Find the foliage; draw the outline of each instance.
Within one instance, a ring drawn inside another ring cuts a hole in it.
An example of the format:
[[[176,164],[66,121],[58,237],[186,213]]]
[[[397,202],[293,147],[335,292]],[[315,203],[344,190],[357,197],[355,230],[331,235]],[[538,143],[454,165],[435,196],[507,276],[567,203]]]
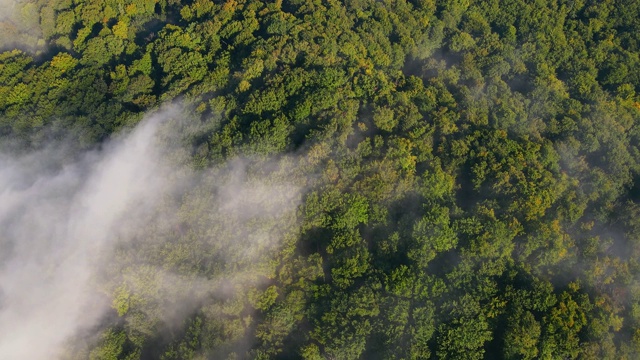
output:
[[[219,229],[245,227],[241,216],[204,209],[198,200],[214,196],[203,187],[181,202],[181,229],[168,234],[149,233],[135,248],[123,250],[110,281],[99,285],[110,297],[118,320],[105,325],[89,354],[91,359],[188,358],[482,359],[637,358],[640,350],[640,266],[640,183],[640,6],[635,1],[395,1],[123,0],[34,0],[20,3],[21,17],[0,17],[0,30],[20,35],[15,43],[0,39],[0,119],[0,137],[21,140],[25,148],[42,148],[50,137],[64,137],[87,149],[140,120],[141,114],[168,102],[182,100],[189,114],[187,120],[207,130],[202,134],[186,134],[195,168],[216,167],[237,156],[262,159],[296,153],[289,176],[302,180],[307,191],[299,211],[280,224],[270,220],[252,222],[248,231],[265,232],[286,239],[276,245],[267,242],[257,257],[247,256],[244,245]],[[167,294],[189,293],[189,282],[169,289],[158,268],[189,278],[221,279],[242,267],[254,280],[240,280],[232,287],[211,281],[211,291],[224,289],[224,296],[205,298],[167,335],[160,318]]]

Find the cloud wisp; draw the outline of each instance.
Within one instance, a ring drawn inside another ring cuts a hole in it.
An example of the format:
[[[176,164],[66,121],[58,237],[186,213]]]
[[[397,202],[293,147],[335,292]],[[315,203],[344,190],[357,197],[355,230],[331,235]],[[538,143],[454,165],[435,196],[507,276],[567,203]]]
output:
[[[3,200],[0,206],[0,223],[3,229],[0,283],[2,293],[0,303],[0,358],[49,358],[64,341],[82,326],[90,326],[98,320],[103,310],[92,308],[99,304],[90,287],[90,280],[100,266],[96,262],[120,231],[124,218],[138,217],[143,210],[152,208],[157,195],[168,191],[170,184],[165,181],[169,168],[162,165],[160,148],[154,143],[158,120],[151,118],[132,133],[115,140],[100,151],[89,152],[71,164],[50,165],[49,161],[55,161],[55,146],[44,151],[15,158],[6,155],[2,157],[0,171],[0,191]]]
[[[293,225],[300,189],[287,183],[269,183],[249,174],[245,161],[233,160],[220,169],[197,172],[168,160],[172,157],[162,136],[165,119],[178,116],[176,112],[169,111],[150,116],[131,132],[119,136],[96,150],[82,154],[72,161],[61,160],[62,146],[53,145],[43,151],[19,156],[0,154],[0,254],[0,358],[50,359],[59,357],[68,340],[97,325],[114,304],[111,294],[105,295],[104,277],[117,276],[113,283],[128,284],[128,291],[138,291],[127,278],[133,270],[118,269],[117,250],[136,251],[136,242],[146,243],[144,237],[151,233],[162,238],[156,241],[158,252],[173,248],[166,243],[191,241],[190,246],[201,246],[201,261],[218,262],[209,266],[222,269],[218,274],[230,280],[246,276],[261,254],[277,249],[282,233],[278,226],[286,216]],[[179,273],[179,266],[164,266],[158,273],[174,282],[185,282],[176,288],[198,287],[191,292],[206,293],[213,279],[201,274],[187,276]],[[185,314],[191,309],[162,309],[166,314]],[[148,251],[153,254],[154,246],[150,245]]]

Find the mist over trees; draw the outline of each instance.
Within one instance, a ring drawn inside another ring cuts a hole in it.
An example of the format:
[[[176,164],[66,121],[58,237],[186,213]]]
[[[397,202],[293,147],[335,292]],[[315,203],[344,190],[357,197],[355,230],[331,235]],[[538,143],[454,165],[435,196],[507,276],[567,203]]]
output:
[[[227,0],[0,0],[0,21],[0,358],[70,359],[638,359],[640,353],[640,1],[295,0],[289,1]]]

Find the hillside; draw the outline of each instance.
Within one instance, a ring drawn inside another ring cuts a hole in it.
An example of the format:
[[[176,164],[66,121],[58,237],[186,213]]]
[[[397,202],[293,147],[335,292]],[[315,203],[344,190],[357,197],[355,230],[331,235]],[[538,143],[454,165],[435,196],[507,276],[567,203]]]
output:
[[[102,244],[84,255],[103,259],[59,272],[55,266],[41,266],[42,279],[65,279],[71,273],[86,272],[82,294],[62,280],[41,296],[98,294],[75,315],[94,319],[69,328],[62,309],[77,307],[72,297],[60,297],[57,320],[24,329],[26,356],[38,344],[41,328],[52,333],[64,322],[67,336],[49,342],[61,359],[638,359],[640,353],[640,2],[632,0],[486,0],[348,0],[224,0],[47,0],[2,2],[8,13],[0,17],[0,162],[0,193],[35,187],[41,179],[68,179],[69,202],[58,199],[57,183],[17,204],[7,194],[0,222],[7,231],[0,238],[0,279],[23,279],[23,273],[12,268],[21,251],[19,239],[38,238],[22,229],[59,210],[60,214],[42,221],[43,230],[60,227],[61,248],[60,265],[83,244]],[[0,319],[14,319],[2,309],[30,296],[7,285],[0,292]],[[102,210],[120,196],[127,200],[111,214]],[[146,145],[145,130],[160,138],[158,149]],[[112,189],[99,196],[76,184]],[[36,320],[42,315],[33,306],[26,312]],[[89,224],[72,233],[74,221]],[[0,325],[0,339],[13,330]],[[32,179],[14,187],[13,178]]]

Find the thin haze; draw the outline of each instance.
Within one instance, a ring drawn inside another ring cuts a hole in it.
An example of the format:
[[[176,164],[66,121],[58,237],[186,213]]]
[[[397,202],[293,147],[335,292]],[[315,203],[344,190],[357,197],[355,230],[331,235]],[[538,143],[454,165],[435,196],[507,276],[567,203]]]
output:
[[[182,167],[168,165],[167,149],[159,145],[158,129],[166,113],[146,119],[132,132],[108,143],[102,149],[87,153],[71,163],[51,165],[59,160],[62,147],[54,145],[45,151],[16,157],[0,153],[0,226],[3,230],[0,236],[0,359],[49,359],[59,357],[67,341],[98,324],[112,305],[112,299],[96,290],[96,279],[105,276],[107,267],[117,262],[113,254],[116,246],[135,242],[154,221],[166,229],[180,212],[189,209],[193,217],[206,219],[208,215],[198,215],[197,211],[214,208],[240,214],[236,218],[277,217],[295,208],[298,190],[288,185],[271,185],[248,182],[241,178],[244,171],[241,161],[230,162],[227,183],[216,185],[215,172],[195,174]],[[277,232],[266,232],[261,228],[257,228],[245,238],[247,255],[239,256],[251,261],[256,255],[251,252],[278,244]],[[235,233],[226,223],[192,230],[201,237],[216,238],[216,232]],[[198,286],[201,293],[207,286],[208,279],[192,280],[177,287]],[[168,208],[162,198],[176,198],[176,194],[188,202]],[[211,195],[197,196],[202,187],[210,186]],[[166,274],[172,283],[181,282],[182,276]],[[191,309],[170,309],[165,313],[182,314]],[[275,197],[285,198],[285,203],[269,200]],[[265,201],[271,201],[271,206],[259,206]],[[200,184],[198,190],[190,189],[196,183]],[[220,253],[221,259],[230,254]]]
[[[16,2],[12,0],[0,0],[0,6],[3,10],[0,14],[0,20],[15,18],[15,12]]]

